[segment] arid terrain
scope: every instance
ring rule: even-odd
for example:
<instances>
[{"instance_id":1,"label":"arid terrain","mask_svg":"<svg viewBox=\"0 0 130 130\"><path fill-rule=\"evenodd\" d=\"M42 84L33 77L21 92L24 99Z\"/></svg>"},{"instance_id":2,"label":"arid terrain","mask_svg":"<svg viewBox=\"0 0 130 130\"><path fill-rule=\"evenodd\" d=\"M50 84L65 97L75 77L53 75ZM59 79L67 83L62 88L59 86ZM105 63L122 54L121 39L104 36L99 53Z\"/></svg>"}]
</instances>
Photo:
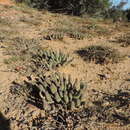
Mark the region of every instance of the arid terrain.
<instances>
[{"instance_id":1,"label":"arid terrain","mask_svg":"<svg viewBox=\"0 0 130 130\"><path fill-rule=\"evenodd\" d=\"M72 79L76 79L85 81L87 85L85 92L85 102L89 112L83 113L83 122L76 127L71 129L78 130L78 129L85 130L93 130L97 129L102 130L130 130L130 23L126 22L114 23L110 20L106 20L95 18L70 16L62 14L47 12L49 11L39 11L35 9L32 9L21 4L17 5L9 1L0 1L0 130L4 130L8 129L15 130L41 130L45 129L54 130L53 126L49 127L46 123L45 127L36 126L34 121L37 117L45 115L45 111L32 104L26 102L24 94L15 94L15 89L12 91L12 82L14 81L19 83L27 79L26 77L30 72L32 76L36 77L30 70L30 50L34 46L42 48L46 50L60 51L65 54L70 54L68 55L74 59L69 64L57 67L48 71L44 71L45 75L48 75L53 72L58 72L63 73L66 75L71 75ZM88 61L84 60L84 56L79 53L79 51L90 46L99 46L111 48L118 52L121 58L119 59L117 63L109 62L101 64L94 61ZM22 44L25 40L29 45L22 54L21 52ZM118 39L126 35L129 35L129 41L122 41ZM19 39L23 39L23 40L19 46ZM92 115L89 117L89 113L92 113ZM59 130L65 129L59 127Z\"/></svg>"}]
</instances>

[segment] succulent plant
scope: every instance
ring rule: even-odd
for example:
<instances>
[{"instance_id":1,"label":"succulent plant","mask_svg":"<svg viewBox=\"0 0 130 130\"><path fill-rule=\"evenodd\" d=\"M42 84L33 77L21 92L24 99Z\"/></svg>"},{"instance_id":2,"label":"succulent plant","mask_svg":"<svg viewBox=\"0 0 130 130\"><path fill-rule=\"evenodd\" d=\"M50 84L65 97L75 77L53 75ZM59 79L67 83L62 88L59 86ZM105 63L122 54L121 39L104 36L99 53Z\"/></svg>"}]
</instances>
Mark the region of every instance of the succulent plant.
<instances>
[{"instance_id":1,"label":"succulent plant","mask_svg":"<svg viewBox=\"0 0 130 130\"><path fill-rule=\"evenodd\" d=\"M121 35L120 37L117 37L117 42L119 42L120 43L122 47L126 47L130 46L130 33L126 33L128 34Z\"/></svg>"},{"instance_id":2,"label":"succulent plant","mask_svg":"<svg viewBox=\"0 0 130 130\"><path fill-rule=\"evenodd\" d=\"M33 60L32 61L36 66L37 68L41 67L41 68L49 70L57 67L65 65L71 62L73 59L68 56L70 55L66 55L60 52L61 51L57 52L50 50L39 50L37 53L32 56Z\"/></svg>"},{"instance_id":3,"label":"succulent plant","mask_svg":"<svg viewBox=\"0 0 130 130\"><path fill-rule=\"evenodd\" d=\"M53 33L49 34L45 36L44 35L44 39L49 40L63 40L64 36L64 34L62 33Z\"/></svg>"},{"instance_id":4,"label":"succulent plant","mask_svg":"<svg viewBox=\"0 0 130 130\"><path fill-rule=\"evenodd\" d=\"M80 32L72 32L68 34L70 35L69 36L72 38L79 40L83 40L85 38L85 34Z\"/></svg>"},{"instance_id":5,"label":"succulent plant","mask_svg":"<svg viewBox=\"0 0 130 130\"><path fill-rule=\"evenodd\" d=\"M61 109L70 110L71 110L82 107L84 103L85 103L83 99L83 93L85 88L86 90L86 85L82 82L78 82L77 78L73 83L71 76L66 77L65 75L61 75L60 73L54 73L54 74L47 76L39 75L33 82L33 88L37 88L39 91L39 96L42 100L43 105L43 109L47 110L48 111L53 111Z\"/></svg>"},{"instance_id":6,"label":"succulent plant","mask_svg":"<svg viewBox=\"0 0 130 130\"><path fill-rule=\"evenodd\" d=\"M91 30L92 29L97 29L99 27L95 24L91 24L87 26L87 29Z\"/></svg>"}]
</instances>

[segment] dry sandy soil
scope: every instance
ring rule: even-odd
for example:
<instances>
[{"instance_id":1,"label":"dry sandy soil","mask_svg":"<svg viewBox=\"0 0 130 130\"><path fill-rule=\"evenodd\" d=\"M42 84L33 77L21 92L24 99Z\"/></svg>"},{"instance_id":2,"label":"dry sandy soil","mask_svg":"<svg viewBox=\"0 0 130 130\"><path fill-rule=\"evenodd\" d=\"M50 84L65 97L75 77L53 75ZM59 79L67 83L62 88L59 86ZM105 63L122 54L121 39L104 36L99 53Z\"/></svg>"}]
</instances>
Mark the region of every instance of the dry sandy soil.
<instances>
[{"instance_id":1,"label":"dry sandy soil","mask_svg":"<svg viewBox=\"0 0 130 130\"><path fill-rule=\"evenodd\" d=\"M87 82L88 87L86 91L86 101L91 105L92 96L93 94L93 90L95 91L107 93L113 93L121 89L125 90L130 88L130 46L126 47L122 47L116 42L112 42L116 37L121 35L125 33L130 33L130 23L120 23L120 25L114 24L110 21L105 21L87 18L81 18L73 17L61 14L55 14L44 11L40 12L36 10L27 8L27 7L19 5L15 5L8 1L0 0L0 34L4 35L4 40L0 40L0 112L1 110L0 119L0 130L5 130L9 128L6 126L10 124L10 128L12 130L25 130L32 129L27 127L29 123L34 118L40 113L44 111L41 110L32 105L26 103L21 97L16 97L10 94L10 88L12 81L21 79L26 79L25 76L19 74L10 70L9 65L6 65L4 61L10 57L9 55L5 55L4 53L9 45L10 43L7 39L18 37L33 38L37 39L43 35L44 31L50 28L56 27L59 25L55 24L61 22L66 22L68 25L68 21L73 23L76 26L78 23L86 26L93 23L109 31L102 34L96 34L90 38L86 38L83 40L77 40L70 38L66 36L62 41L58 40L41 40L40 43L41 47L46 48L52 49L57 51L62 50L62 52L67 53L74 58L71 64L58 68L56 71L69 75L70 73L73 79L77 78L81 79ZM118 50L121 55L126 55L126 57L118 63L113 63L115 64L110 63L106 65L101 65L93 63L88 63L83 60L76 52L78 50L91 45L97 45L108 46ZM119 129L123 130L130 129L129 125L125 126L116 125L111 123L109 123L99 127L100 130L105 129ZM101 79L100 75L106 75L106 79ZM92 124L87 129L95 129ZM130 107L128 104L128 110ZM85 129L84 127L80 129ZM24 118L22 117L24 114Z\"/></svg>"}]
</instances>

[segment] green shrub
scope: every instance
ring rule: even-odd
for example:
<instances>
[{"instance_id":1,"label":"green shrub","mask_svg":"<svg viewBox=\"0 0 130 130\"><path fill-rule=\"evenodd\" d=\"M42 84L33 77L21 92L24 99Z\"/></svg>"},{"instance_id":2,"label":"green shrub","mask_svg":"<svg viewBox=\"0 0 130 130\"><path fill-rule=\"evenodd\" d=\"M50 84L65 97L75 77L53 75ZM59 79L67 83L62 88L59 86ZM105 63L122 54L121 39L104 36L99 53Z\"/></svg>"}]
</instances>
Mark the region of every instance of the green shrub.
<instances>
[{"instance_id":1,"label":"green shrub","mask_svg":"<svg viewBox=\"0 0 130 130\"><path fill-rule=\"evenodd\" d=\"M96 63L97 64L103 64L111 62L112 63L117 63L120 59L121 58L119 52L117 50L107 47L97 46L99 45L95 46L92 45L92 46L87 47L77 51L78 54L82 57L83 57L84 60L87 61L91 62L92 61Z\"/></svg>"},{"instance_id":2,"label":"green shrub","mask_svg":"<svg viewBox=\"0 0 130 130\"><path fill-rule=\"evenodd\" d=\"M130 9L129 9L127 10L126 11L127 15L126 16L129 22L130 22Z\"/></svg>"},{"instance_id":3,"label":"green shrub","mask_svg":"<svg viewBox=\"0 0 130 130\"><path fill-rule=\"evenodd\" d=\"M130 34L128 33L129 34L125 34L117 38L117 42L119 42L123 48L124 47L130 46Z\"/></svg>"},{"instance_id":4,"label":"green shrub","mask_svg":"<svg viewBox=\"0 0 130 130\"><path fill-rule=\"evenodd\" d=\"M75 15L81 15L85 13L90 13L92 14L97 12L97 11L99 12L103 10L105 9L103 8L108 8L110 4L109 0L104 0L100 1L94 0L22 0L30 6L35 8L42 9L47 9L53 11L57 11L64 12Z\"/></svg>"}]
</instances>

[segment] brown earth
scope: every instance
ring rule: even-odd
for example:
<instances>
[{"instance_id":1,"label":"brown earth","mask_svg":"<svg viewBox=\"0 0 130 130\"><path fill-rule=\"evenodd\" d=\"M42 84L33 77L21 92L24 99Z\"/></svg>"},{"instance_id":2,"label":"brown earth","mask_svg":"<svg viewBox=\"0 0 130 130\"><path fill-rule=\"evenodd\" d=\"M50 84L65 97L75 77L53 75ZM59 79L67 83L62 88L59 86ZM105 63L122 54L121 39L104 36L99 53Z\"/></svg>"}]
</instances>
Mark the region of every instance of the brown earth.
<instances>
[{"instance_id":1,"label":"brown earth","mask_svg":"<svg viewBox=\"0 0 130 130\"><path fill-rule=\"evenodd\" d=\"M13 5L13 2L9 0L0 0L0 4L7 5Z\"/></svg>"},{"instance_id":2,"label":"brown earth","mask_svg":"<svg viewBox=\"0 0 130 130\"><path fill-rule=\"evenodd\" d=\"M122 23L119 28L114 27L117 26L110 22L106 23L102 21L95 21L93 22L109 30L109 34L105 35L98 35L93 37L89 39L79 40L75 40L71 38L66 37L61 41L54 40L50 41L44 40L40 42L41 46L45 48L50 48L54 50L62 50L62 52L67 53L74 57L74 61L69 65L62 67L56 70L67 75L71 74L73 79L77 78L82 79L87 82L88 88L86 91L86 101L91 101L92 90L102 91L108 93L112 93L116 91L116 90L130 88L130 82L125 80L130 78L130 46L126 47L122 47L117 43L113 43L112 40L115 40L115 37L125 33L129 33L130 23ZM89 25L93 20L84 19L80 19L76 17L67 16L59 14L54 14L47 12L39 12L35 10L31 9L30 10L26 7L16 6L11 2L7 0L0 0L0 19L5 20L3 24L0 20L0 31L4 30L4 32L9 32L6 34L6 38L11 38L19 36L19 37L32 38L37 38L42 36L41 32L49 28L56 26L56 22L59 22L63 18L64 20L69 19L73 21L79 20L79 23L83 22L84 25ZM25 102L21 99L15 99L15 97L11 97L9 90L10 88L11 82L17 79L25 79L25 77L18 74L19 73L10 72L8 66L4 62L5 59L9 58L9 56L4 55L5 49L9 43L5 41L0 42L0 110L6 118L11 120L11 130L17 130L28 129L24 126L24 127L20 124L20 120L22 123L22 119L20 119L22 111L20 107L21 103ZM92 63L87 63L80 57L75 52L81 48L91 45L97 45L108 46L117 49L122 55L126 55L125 59L116 64L112 64L110 63L106 65L100 65ZM34 117L42 111L31 105L24 103L26 104L24 109L29 113L34 113L30 116ZM121 127L111 124L106 124L102 129L106 128L107 129L119 129L123 130L130 129L130 127ZM106 74L109 76L105 79L101 80L98 74ZM25 116L26 117L31 120L31 117ZM8 5L3 7L3 4ZM0 130L2 130L1 126ZM4 129L4 123L3 126Z\"/></svg>"}]
</instances>

